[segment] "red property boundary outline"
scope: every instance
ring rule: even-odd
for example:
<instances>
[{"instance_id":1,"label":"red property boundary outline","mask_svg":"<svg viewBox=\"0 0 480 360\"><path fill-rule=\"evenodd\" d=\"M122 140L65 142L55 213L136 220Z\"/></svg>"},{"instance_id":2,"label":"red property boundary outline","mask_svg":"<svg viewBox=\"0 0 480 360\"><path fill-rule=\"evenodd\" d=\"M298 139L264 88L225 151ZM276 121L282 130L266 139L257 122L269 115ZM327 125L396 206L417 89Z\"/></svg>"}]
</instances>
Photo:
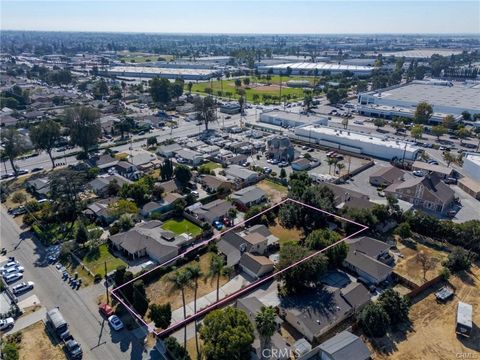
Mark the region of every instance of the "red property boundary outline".
<instances>
[{"instance_id":1,"label":"red property boundary outline","mask_svg":"<svg viewBox=\"0 0 480 360\"><path fill-rule=\"evenodd\" d=\"M264 210L250 219L245 220L231 228L217 234L207 240L201 242L188 249L184 252L169 260L155 267L135 278L111 290L111 294L118 301L135 317L151 332L160 337L168 334L182 327L213 310L229 303L238 297L258 286L272 279L276 276L284 272L337 245L355 236L368 229L367 226L346 218L329 212L290 198L286 198L278 203ZM314 210L343 221L359 226L361 229L353 233L332 244L321 250L317 251L279 271L253 282L220 300L202 309L182 320L171 325L166 329L159 331L147 324L143 318L135 312L133 308L125 303L125 302L116 292L126 285L140 279L144 276L160 268L168 265L183 257L193 251L213 241L218 240L226 233L242 226L248 221L254 218L262 215L287 202L291 202L298 205Z\"/></svg>"}]
</instances>

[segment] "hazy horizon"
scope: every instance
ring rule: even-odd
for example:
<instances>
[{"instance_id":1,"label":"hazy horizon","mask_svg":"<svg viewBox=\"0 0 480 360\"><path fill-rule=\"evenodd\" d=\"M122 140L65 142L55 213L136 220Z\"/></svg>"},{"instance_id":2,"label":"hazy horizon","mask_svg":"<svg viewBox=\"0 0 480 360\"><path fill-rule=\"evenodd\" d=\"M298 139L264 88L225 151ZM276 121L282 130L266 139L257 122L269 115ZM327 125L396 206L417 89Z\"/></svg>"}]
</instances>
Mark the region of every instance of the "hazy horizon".
<instances>
[{"instance_id":1,"label":"hazy horizon","mask_svg":"<svg viewBox=\"0 0 480 360\"><path fill-rule=\"evenodd\" d=\"M480 1L340 1L336 2L324 1L223 1L118 1L87 1L67 0L62 2L58 1L1 1L1 30L77 32L140 33L191 35L198 34L265 35L370 35L374 34L391 35L478 35L480 31Z\"/></svg>"}]
</instances>

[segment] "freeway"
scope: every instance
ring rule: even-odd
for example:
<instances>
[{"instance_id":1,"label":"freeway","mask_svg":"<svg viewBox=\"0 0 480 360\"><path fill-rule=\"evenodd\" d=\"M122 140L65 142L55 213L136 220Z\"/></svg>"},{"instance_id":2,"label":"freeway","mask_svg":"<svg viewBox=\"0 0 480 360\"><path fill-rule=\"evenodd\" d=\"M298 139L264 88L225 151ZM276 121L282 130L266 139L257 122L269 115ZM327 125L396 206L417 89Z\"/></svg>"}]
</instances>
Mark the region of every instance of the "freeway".
<instances>
[{"instance_id":1,"label":"freeway","mask_svg":"<svg viewBox=\"0 0 480 360\"><path fill-rule=\"evenodd\" d=\"M25 267L25 279L34 281L36 287L33 291L37 296L42 304L48 309L58 306L68 323L72 334L82 346L85 360L93 360L142 359L143 348L138 340L133 337L129 331L114 332L103 319L96 309L95 298L83 296L81 292L74 291L65 283L61 279L58 270L53 266L47 264L43 246L29 237L28 233L23 231L19 227L7 213L1 206L0 223L1 227L0 232L1 246L8 250L8 256L13 256Z\"/></svg>"}]
</instances>

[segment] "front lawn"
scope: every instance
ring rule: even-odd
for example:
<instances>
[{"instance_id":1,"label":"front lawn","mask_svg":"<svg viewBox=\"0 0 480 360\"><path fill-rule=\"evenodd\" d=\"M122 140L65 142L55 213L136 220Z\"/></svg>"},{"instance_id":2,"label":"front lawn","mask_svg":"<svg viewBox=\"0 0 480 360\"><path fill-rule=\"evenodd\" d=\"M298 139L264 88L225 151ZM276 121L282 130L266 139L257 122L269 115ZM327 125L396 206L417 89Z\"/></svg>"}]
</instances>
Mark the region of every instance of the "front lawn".
<instances>
[{"instance_id":1,"label":"front lawn","mask_svg":"<svg viewBox=\"0 0 480 360\"><path fill-rule=\"evenodd\" d=\"M209 162L202 164L200 167L207 169L210 171L212 171L217 168L220 168L221 166L220 164L210 161Z\"/></svg>"},{"instance_id":2,"label":"front lawn","mask_svg":"<svg viewBox=\"0 0 480 360\"><path fill-rule=\"evenodd\" d=\"M295 229L287 229L285 228L281 225L277 223L275 226L270 226L269 228L272 234L276 236L279 240L280 247L286 243L291 242L296 242L300 241L302 235L302 231L298 229L294 228Z\"/></svg>"},{"instance_id":3,"label":"front lawn","mask_svg":"<svg viewBox=\"0 0 480 360\"><path fill-rule=\"evenodd\" d=\"M202 233L202 229L198 226L191 222L185 219L168 219L162 226L163 229L171 231L177 235L184 233L189 234L194 237Z\"/></svg>"},{"instance_id":4,"label":"front lawn","mask_svg":"<svg viewBox=\"0 0 480 360\"><path fill-rule=\"evenodd\" d=\"M119 266L128 266L122 259L118 258L111 254L108 248L107 244L102 244L97 249L93 249L86 253L82 259L82 261L89 269L93 274L100 274L105 277L105 261L107 265L107 273L108 273L114 270Z\"/></svg>"}]
</instances>

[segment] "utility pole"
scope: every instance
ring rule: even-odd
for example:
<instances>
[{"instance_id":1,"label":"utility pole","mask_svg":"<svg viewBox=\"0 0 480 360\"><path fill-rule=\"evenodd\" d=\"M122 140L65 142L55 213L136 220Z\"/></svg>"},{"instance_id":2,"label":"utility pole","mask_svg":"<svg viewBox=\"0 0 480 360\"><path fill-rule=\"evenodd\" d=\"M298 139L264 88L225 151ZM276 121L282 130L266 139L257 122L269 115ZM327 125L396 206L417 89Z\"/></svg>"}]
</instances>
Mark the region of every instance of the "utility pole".
<instances>
[{"instance_id":1,"label":"utility pole","mask_svg":"<svg viewBox=\"0 0 480 360\"><path fill-rule=\"evenodd\" d=\"M109 304L110 303L109 298L108 285L107 268L107 263L105 260L104 264L105 276L105 284L106 292L107 304Z\"/></svg>"}]
</instances>

